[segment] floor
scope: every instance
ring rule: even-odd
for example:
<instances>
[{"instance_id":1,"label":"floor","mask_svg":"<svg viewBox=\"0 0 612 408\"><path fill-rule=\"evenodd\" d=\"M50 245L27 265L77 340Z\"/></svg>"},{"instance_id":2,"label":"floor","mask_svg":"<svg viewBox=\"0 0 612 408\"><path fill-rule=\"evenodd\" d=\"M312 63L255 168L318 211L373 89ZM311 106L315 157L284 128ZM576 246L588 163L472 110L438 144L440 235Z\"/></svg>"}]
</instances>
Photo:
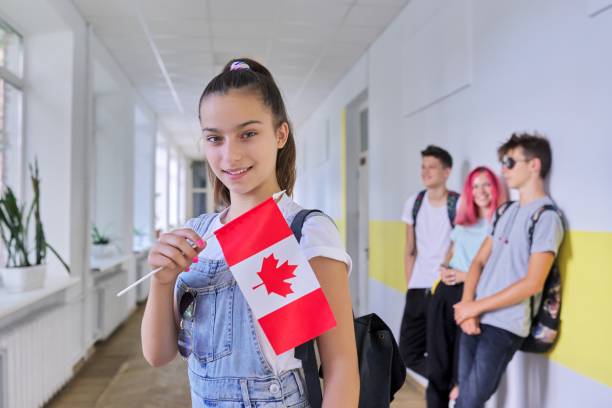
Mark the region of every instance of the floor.
<instances>
[{"instance_id":1,"label":"floor","mask_svg":"<svg viewBox=\"0 0 612 408\"><path fill-rule=\"evenodd\" d=\"M150 367L142 357L140 339L140 324L144 307L140 306L134 313L110 338L97 344L95 353L82 367L71 381L47 404L47 408L107 408L132 407L155 408L190 406L189 387L186 376L185 362L179 358L161 370ZM425 408L424 393L422 387L408 380L391 404L391 408Z\"/></svg>"}]
</instances>

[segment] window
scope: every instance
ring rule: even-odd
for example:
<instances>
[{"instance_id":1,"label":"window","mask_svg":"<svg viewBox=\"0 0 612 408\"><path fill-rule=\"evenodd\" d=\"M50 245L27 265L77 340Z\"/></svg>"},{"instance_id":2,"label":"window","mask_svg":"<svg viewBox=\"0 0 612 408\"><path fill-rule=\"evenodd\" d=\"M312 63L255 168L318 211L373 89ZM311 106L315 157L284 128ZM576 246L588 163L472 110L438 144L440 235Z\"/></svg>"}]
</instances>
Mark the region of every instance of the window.
<instances>
[{"instance_id":1,"label":"window","mask_svg":"<svg viewBox=\"0 0 612 408\"><path fill-rule=\"evenodd\" d=\"M8 183L16 188L20 183L21 155L22 151L21 146L22 139L21 130L23 89L22 68L23 42L22 37L0 19L0 190Z\"/></svg>"},{"instance_id":2,"label":"window","mask_svg":"<svg viewBox=\"0 0 612 408\"><path fill-rule=\"evenodd\" d=\"M168 188L169 192L169 224L172 228L178 226L179 222L179 181L179 164L177 154L175 150L171 149L170 153L169 172L169 184Z\"/></svg>"},{"instance_id":3,"label":"window","mask_svg":"<svg viewBox=\"0 0 612 408\"><path fill-rule=\"evenodd\" d=\"M166 230L168 226L168 150L164 138L159 134L157 140L155 163L156 161L155 184L155 229L161 231Z\"/></svg>"},{"instance_id":4,"label":"window","mask_svg":"<svg viewBox=\"0 0 612 408\"><path fill-rule=\"evenodd\" d=\"M192 172L192 178L193 182L192 187L192 216L195 217L208 212L208 204L209 194L206 164L204 161L194 161L191 166Z\"/></svg>"},{"instance_id":5,"label":"window","mask_svg":"<svg viewBox=\"0 0 612 408\"><path fill-rule=\"evenodd\" d=\"M179 180L178 184L179 208L179 221L182 225L186 220L186 207L185 203L186 199L186 170L186 160L183 156L179 163Z\"/></svg>"}]
</instances>

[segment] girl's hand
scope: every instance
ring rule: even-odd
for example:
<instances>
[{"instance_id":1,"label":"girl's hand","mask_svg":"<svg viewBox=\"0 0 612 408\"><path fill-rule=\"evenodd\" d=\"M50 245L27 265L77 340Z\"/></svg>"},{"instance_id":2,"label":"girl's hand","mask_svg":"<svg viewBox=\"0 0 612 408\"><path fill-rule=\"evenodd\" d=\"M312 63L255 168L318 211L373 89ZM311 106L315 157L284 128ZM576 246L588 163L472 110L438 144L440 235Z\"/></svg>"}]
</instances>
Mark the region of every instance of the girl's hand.
<instances>
[{"instance_id":1,"label":"girl's hand","mask_svg":"<svg viewBox=\"0 0 612 408\"><path fill-rule=\"evenodd\" d=\"M152 279L164 285L173 283L180 272L189 270L189 267L192 263L197 262L197 255L205 248L206 244L197 233L188 228L179 228L166 233L161 234L158 240L152 247L148 256L148 262L152 270L163 266L163 269L154 275ZM188 240L195 244L195 248L191 246Z\"/></svg>"},{"instance_id":2,"label":"girl's hand","mask_svg":"<svg viewBox=\"0 0 612 408\"><path fill-rule=\"evenodd\" d=\"M456 274L454 269L449 267L445 265L441 265L440 270L440 277L443 283L447 285L451 286L456 284Z\"/></svg>"}]
</instances>

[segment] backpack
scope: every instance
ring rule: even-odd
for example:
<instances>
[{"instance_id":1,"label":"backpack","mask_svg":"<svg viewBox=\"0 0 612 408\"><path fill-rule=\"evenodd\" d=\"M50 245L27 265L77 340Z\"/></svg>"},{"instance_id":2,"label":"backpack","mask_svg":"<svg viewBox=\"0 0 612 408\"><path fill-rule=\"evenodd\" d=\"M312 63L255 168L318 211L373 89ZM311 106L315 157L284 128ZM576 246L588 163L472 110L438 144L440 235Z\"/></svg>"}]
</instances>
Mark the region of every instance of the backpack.
<instances>
[{"instance_id":1,"label":"backpack","mask_svg":"<svg viewBox=\"0 0 612 408\"><path fill-rule=\"evenodd\" d=\"M520 350L527 352L538 353L545 353L550 351L553 347L558 337L560 322L561 298L561 290L562 288L560 271L556 257L545 281L542 293L541 303L536 313L534 315L534 306L535 296L530 296L530 308L531 324L529 333L521 345ZM544 212L549 211L555 211L559 216L563 223L563 216L560 210L554 205L549 204L541 207L531 216L531 224L528 231L529 245L531 249L536 224ZM493 224L493 234L498 221L503 214L514 202L510 201L501 205L496 212L496 218Z\"/></svg>"},{"instance_id":2,"label":"backpack","mask_svg":"<svg viewBox=\"0 0 612 408\"><path fill-rule=\"evenodd\" d=\"M399 354L399 349L392 332L380 317L373 313L354 319L354 324L358 358L360 381L360 390L359 408L388 408L395 393L403 386L406 375L405 365ZM320 408L322 404L322 397L320 379L323 370L318 369L313 339L297 347L294 356L302 361L309 401L311 408ZM308 215L315 213L325 214L318 210L301 210L295 217L291 224L291 229L299 243L302 235L302 226Z\"/></svg>"},{"instance_id":3,"label":"backpack","mask_svg":"<svg viewBox=\"0 0 612 408\"><path fill-rule=\"evenodd\" d=\"M421 190L417 195L414 202L412 210L413 225L413 247L411 255L416 256L416 232L417 216L422 204L427 190ZM447 204L447 212L451 228L454 228L455 222L457 203L460 196L457 192L452 191L448 191Z\"/></svg>"}]
</instances>

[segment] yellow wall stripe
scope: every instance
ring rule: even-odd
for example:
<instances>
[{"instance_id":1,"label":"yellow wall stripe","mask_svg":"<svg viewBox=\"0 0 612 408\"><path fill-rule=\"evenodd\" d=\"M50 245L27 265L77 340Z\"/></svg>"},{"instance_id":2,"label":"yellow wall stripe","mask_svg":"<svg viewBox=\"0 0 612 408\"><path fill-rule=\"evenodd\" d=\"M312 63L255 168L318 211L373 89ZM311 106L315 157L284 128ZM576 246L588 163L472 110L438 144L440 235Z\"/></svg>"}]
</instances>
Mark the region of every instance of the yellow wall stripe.
<instances>
[{"instance_id":1,"label":"yellow wall stripe","mask_svg":"<svg viewBox=\"0 0 612 408\"><path fill-rule=\"evenodd\" d=\"M403 269L403 265L405 241L405 225L403 222L391 221L370 221L369 226L369 253L370 257L369 266L369 276L400 292L405 292L407 286L405 280Z\"/></svg>"},{"instance_id":2,"label":"yellow wall stripe","mask_svg":"<svg viewBox=\"0 0 612 408\"><path fill-rule=\"evenodd\" d=\"M608 351L612 335L612 233L598 232L570 231L566 236L561 252L560 265L563 277L562 327L558 344L550 355L551 359L598 382L612 386L612 353ZM405 239L405 224L398 221L370 221L370 277L379 281L393 289L403 293L406 289L403 271L403 263Z\"/></svg>"},{"instance_id":3,"label":"yellow wall stripe","mask_svg":"<svg viewBox=\"0 0 612 408\"><path fill-rule=\"evenodd\" d=\"M570 231L566 236L560 255L560 267L562 275L563 290L561 311L562 323L559 341L550 356L551 359L600 382L612 387L612 354L609 349L612 335L612 233L602 232Z\"/></svg>"}]
</instances>

